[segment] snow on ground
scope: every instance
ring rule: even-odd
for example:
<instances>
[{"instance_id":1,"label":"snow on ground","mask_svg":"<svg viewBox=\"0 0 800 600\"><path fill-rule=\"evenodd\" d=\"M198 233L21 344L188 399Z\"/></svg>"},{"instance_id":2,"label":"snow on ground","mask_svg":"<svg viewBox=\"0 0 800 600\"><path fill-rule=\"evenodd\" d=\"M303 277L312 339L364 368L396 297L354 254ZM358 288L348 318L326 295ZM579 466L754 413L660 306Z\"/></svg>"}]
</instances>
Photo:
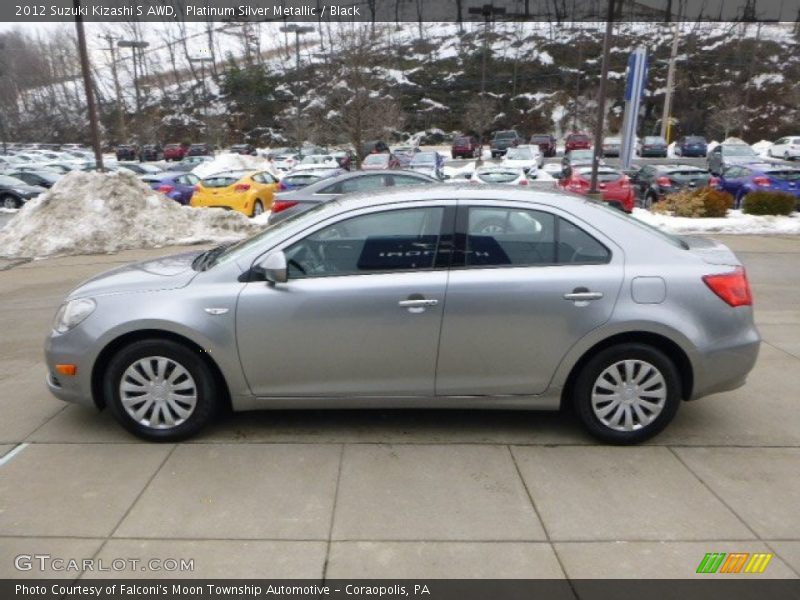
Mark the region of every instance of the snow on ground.
<instances>
[{"instance_id":1,"label":"snow on ground","mask_svg":"<svg viewBox=\"0 0 800 600\"><path fill-rule=\"evenodd\" d=\"M11 214L17 213L19 209L15 208L10 208L0 207L0 213L4 213Z\"/></svg>"},{"instance_id":2,"label":"snow on ground","mask_svg":"<svg viewBox=\"0 0 800 600\"><path fill-rule=\"evenodd\" d=\"M211 161L201 163L191 171L196 175L201 178L214 174L227 171L244 170L266 170L274 174L271 163L262 157L257 156L241 155L233 153L223 153L218 155Z\"/></svg>"},{"instance_id":3,"label":"snow on ground","mask_svg":"<svg viewBox=\"0 0 800 600\"><path fill-rule=\"evenodd\" d=\"M695 218L677 217L655 213L639 208L634 208L633 217L671 233L683 234L800 234L800 215L796 212L789 216L758 216L745 214L740 210L728 210L728 217L718 218Z\"/></svg>"},{"instance_id":4,"label":"snow on ground","mask_svg":"<svg viewBox=\"0 0 800 600\"><path fill-rule=\"evenodd\" d=\"M184 206L153 191L134 174L126 171L107 173L73 171L67 174L48 191L25 204L0 232L0 256L10 258L30 258L97 253L110 253L126 249L146 248L203 243L237 241L262 229L240 213L218 209L198 209Z\"/></svg>"}]
</instances>

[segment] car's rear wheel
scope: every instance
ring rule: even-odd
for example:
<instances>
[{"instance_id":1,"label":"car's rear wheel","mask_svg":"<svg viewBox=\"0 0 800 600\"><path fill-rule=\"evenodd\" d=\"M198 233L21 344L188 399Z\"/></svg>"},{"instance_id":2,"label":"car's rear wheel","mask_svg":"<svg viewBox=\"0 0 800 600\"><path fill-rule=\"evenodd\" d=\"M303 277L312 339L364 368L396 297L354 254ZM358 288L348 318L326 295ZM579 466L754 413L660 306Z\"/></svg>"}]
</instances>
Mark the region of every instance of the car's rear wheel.
<instances>
[{"instance_id":1,"label":"car's rear wheel","mask_svg":"<svg viewBox=\"0 0 800 600\"><path fill-rule=\"evenodd\" d=\"M209 422L217 409L215 381L206 364L196 351L172 340L148 339L135 342L119 351L111 360L106 370L103 383L104 394L109 409L120 424L135 435L148 440L169 442L183 440L193 435Z\"/></svg>"},{"instance_id":2,"label":"car's rear wheel","mask_svg":"<svg viewBox=\"0 0 800 600\"><path fill-rule=\"evenodd\" d=\"M649 208L653 207L651 206L658 201L658 199L656 195L653 191L649 191L646 196L645 199L645 208L649 209Z\"/></svg>"},{"instance_id":3,"label":"car's rear wheel","mask_svg":"<svg viewBox=\"0 0 800 600\"><path fill-rule=\"evenodd\" d=\"M264 211L262 202L260 200L256 200L255 204L254 205L251 217L256 217L262 214L263 214Z\"/></svg>"},{"instance_id":4,"label":"car's rear wheel","mask_svg":"<svg viewBox=\"0 0 800 600\"><path fill-rule=\"evenodd\" d=\"M648 439L659 433L674 417L680 404L680 376L674 364L663 352L649 345L636 343L626 343L604 349L589 360L578 375L575 383L573 400L577 412L583 424L590 434L603 441L616 444L634 444Z\"/></svg>"}]
</instances>

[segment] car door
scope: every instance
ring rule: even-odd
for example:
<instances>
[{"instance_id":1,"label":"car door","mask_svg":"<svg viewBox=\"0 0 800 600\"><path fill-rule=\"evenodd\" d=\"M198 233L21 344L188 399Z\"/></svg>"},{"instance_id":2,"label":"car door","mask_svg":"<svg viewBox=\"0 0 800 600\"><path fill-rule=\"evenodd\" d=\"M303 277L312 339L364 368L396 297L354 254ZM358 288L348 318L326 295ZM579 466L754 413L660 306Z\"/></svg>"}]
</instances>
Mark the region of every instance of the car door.
<instances>
[{"instance_id":1,"label":"car door","mask_svg":"<svg viewBox=\"0 0 800 600\"><path fill-rule=\"evenodd\" d=\"M448 269L438 246L452 228L455 209L431 202L411 207L368 209L295 236L281 245L289 264L289 279L285 284L267 285L263 280L247 283L239 297L236 322L240 360L252 392L259 397L359 396L433 396L435 369Z\"/></svg>"},{"instance_id":2,"label":"car door","mask_svg":"<svg viewBox=\"0 0 800 600\"><path fill-rule=\"evenodd\" d=\"M624 259L621 249L590 226L552 208L533 209L529 203L507 204L472 202L459 205L453 262L448 283L437 370L436 395L532 395L544 392L562 358L576 342L610 318L623 278Z\"/></svg>"}]
</instances>

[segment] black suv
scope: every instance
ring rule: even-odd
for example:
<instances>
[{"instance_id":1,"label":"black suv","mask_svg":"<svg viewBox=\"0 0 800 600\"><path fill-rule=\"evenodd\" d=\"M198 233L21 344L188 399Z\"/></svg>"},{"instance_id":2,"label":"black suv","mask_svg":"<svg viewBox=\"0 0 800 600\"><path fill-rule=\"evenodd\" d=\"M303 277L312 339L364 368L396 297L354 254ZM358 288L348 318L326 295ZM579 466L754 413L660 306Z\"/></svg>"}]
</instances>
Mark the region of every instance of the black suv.
<instances>
[{"instance_id":1,"label":"black suv","mask_svg":"<svg viewBox=\"0 0 800 600\"><path fill-rule=\"evenodd\" d=\"M255 156L257 153L255 148L250 144L235 144L230 147L230 152L242 155L250 155Z\"/></svg>"},{"instance_id":2,"label":"black suv","mask_svg":"<svg viewBox=\"0 0 800 600\"><path fill-rule=\"evenodd\" d=\"M195 143L190 146L186 155L187 156L213 156L213 151L210 145L205 143Z\"/></svg>"},{"instance_id":3,"label":"black suv","mask_svg":"<svg viewBox=\"0 0 800 600\"><path fill-rule=\"evenodd\" d=\"M129 161L136 160L137 156L137 149L135 145L131 144L124 144L116 147L116 157L117 161Z\"/></svg>"},{"instance_id":4,"label":"black suv","mask_svg":"<svg viewBox=\"0 0 800 600\"><path fill-rule=\"evenodd\" d=\"M147 144L142 146L139 157L139 161L159 161L164 159L164 154L163 149L160 144Z\"/></svg>"},{"instance_id":5,"label":"black suv","mask_svg":"<svg viewBox=\"0 0 800 600\"><path fill-rule=\"evenodd\" d=\"M496 131L490 143L491 157L495 158L499 156L503 156L510 147L515 147L519 145L521 141L521 138L515 130Z\"/></svg>"}]
</instances>

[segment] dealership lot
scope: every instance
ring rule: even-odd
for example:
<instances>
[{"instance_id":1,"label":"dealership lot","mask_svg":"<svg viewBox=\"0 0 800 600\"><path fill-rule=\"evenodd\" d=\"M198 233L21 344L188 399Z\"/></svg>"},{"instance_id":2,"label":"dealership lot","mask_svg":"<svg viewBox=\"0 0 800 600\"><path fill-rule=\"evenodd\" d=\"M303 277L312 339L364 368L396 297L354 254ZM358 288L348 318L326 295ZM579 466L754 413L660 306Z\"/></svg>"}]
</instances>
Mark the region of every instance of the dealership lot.
<instances>
[{"instance_id":1,"label":"dealership lot","mask_svg":"<svg viewBox=\"0 0 800 600\"><path fill-rule=\"evenodd\" d=\"M60 300L77 282L124 262L171 253L171 249L131 251L109 256L79 256L18 264L0 263L0 362L0 411L0 577L43 576L38 570L17 571L13 558L21 554L45 554L65 558L194 559L194 577L571 577L691 577L706 552L774 552L764 577L800 577L800 413L797 409L800 369L800 238L744 236L719 238L743 258L753 287L757 322L765 342L747 387L684 405L672 425L650 444L622 449L595 444L570 414L448 411L298 411L247 413L230 416L185 444L158 445L141 442L120 429L108 414L60 403L45 390L42 342ZM123 576L176 576L175 572L128 571ZM80 573L49 572L45 575L78 577Z\"/></svg>"}]
</instances>

